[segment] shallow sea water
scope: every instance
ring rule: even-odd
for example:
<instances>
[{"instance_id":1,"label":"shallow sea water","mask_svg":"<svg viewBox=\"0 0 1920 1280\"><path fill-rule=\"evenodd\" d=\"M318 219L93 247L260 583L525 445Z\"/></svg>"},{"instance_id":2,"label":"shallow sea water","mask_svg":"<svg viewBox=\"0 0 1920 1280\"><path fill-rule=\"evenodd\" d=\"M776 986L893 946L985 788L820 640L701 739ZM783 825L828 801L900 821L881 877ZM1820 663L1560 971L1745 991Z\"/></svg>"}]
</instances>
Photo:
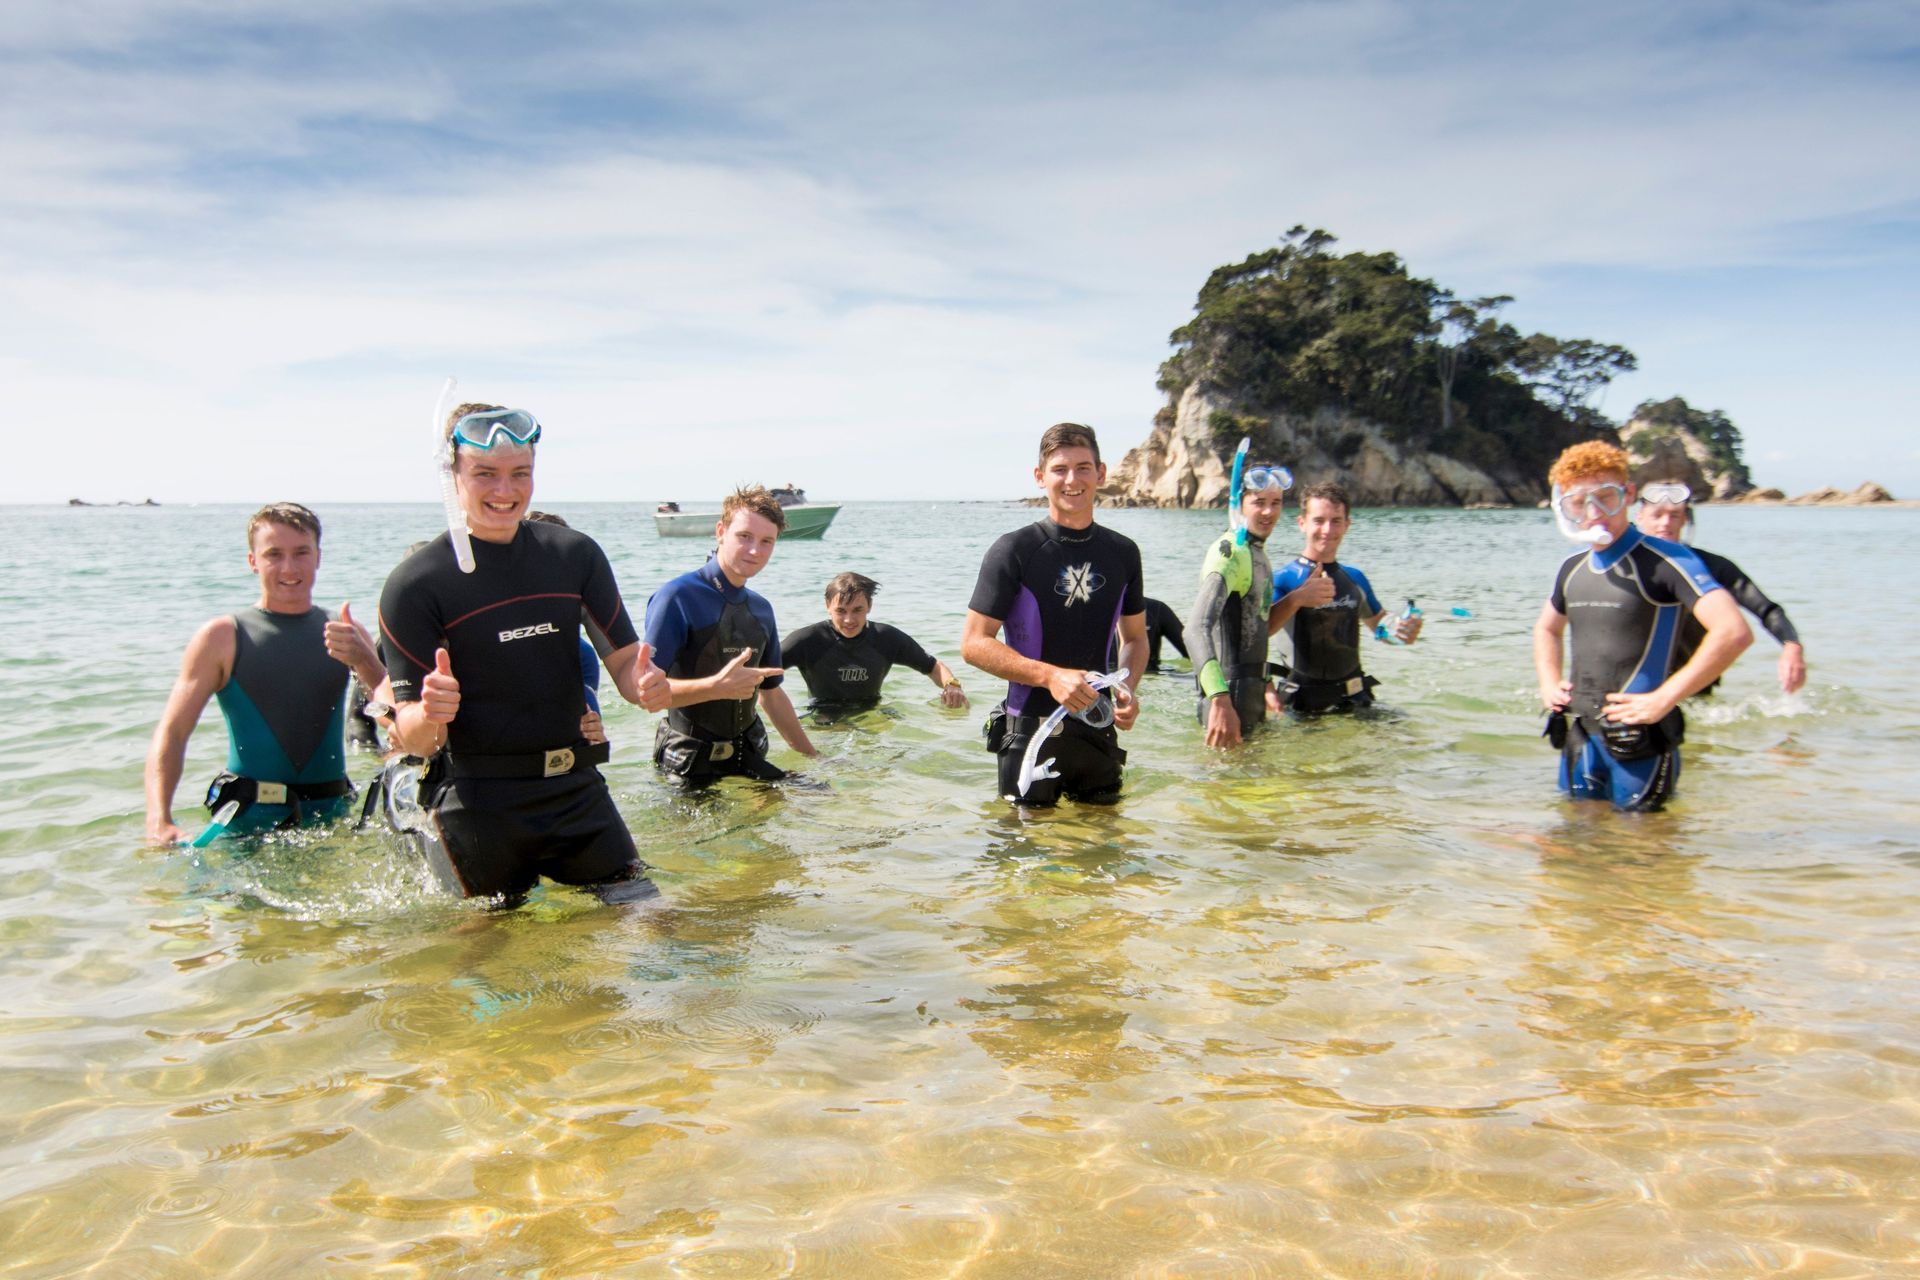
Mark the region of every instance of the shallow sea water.
<instances>
[{"instance_id":1,"label":"shallow sea water","mask_svg":"<svg viewBox=\"0 0 1920 1280\"><path fill-rule=\"evenodd\" d=\"M1908 774L1920 737L1911 673L1920 651L1920 511L1705 510L1700 534L1787 605L1808 643L1813 677L1801 696L1780 695L1765 635L1692 722L1679 798L1665 814L1633 817L1558 799L1533 703L1527 632L1564 547L1540 512L1363 512L1346 549L1392 604L1413 592L1433 619L1422 645L1370 653L1387 713L1275 728L1232 755L1203 749L1184 677L1148 677L1122 803L1021 819L997 801L978 727L995 694L956 660L958 630L981 551L1034 513L1009 504L852 504L823 543L784 545L760 581L788 629L815 618L825 578L855 567L883 582L876 609L960 669L975 706L948 713L916 674L896 672L881 710L813 727L819 789L735 783L693 799L664 788L646 762L653 717L616 705L609 778L670 907L636 915L552 885L507 914L436 897L423 870L378 836L311 832L198 856L141 847L140 765L183 644L200 620L248 601L242 509L0 509L0 688L13 712L0 735L0 1255L12 1276L819 1276L1846 1277L1920 1274L1920 813ZM329 507L320 600L367 616L398 550L435 528L430 507ZM701 549L655 538L644 505L555 504L607 547L632 606ZM1113 512L1100 517L1141 542L1150 590L1184 613L1217 513ZM225 754L212 710L193 740L180 815Z\"/></svg>"}]
</instances>

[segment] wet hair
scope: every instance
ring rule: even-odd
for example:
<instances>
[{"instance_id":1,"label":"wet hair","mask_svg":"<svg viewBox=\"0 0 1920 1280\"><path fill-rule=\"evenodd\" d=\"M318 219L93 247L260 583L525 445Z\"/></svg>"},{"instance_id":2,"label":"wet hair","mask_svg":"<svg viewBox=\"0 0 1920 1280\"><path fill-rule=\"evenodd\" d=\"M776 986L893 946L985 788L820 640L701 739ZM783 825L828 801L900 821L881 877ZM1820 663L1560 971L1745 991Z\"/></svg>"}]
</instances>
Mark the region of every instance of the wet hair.
<instances>
[{"instance_id":1,"label":"wet hair","mask_svg":"<svg viewBox=\"0 0 1920 1280\"><path fill-rule=\"evenodd\" d=\"M1350 516L1352 508L1350 496L1343 486L1333 481L1320 481L1308 485L1299 491L1298 499L1300 512L1304 517L1312 500L1318 499L1339 505L1343 514Z\"/></svg>"},{"instance_id":2,"label":"wet hair","mask_svg":"<svg viewBox=\"0 0 1920 1280\"><path fill-rule=\"evenodd\" d=\"M853 571L846 571L837 575L827 583L824 594L825 602L830 605L837 600L848 600L857 596L865 596L870 605L879 585L874 579Z\"/></svg>"},{"instance_id":3,"label":"wet hair","mask_svg":"<svg viewBox=\"0 0 1920 1280\"><path fill-rule=\"evenodd\" d=\"M1039 444L1038 465L1044 467L1049 457L1055 452L1065 448L1084 447L1092 451L1096 465L1100 463L1100 451L1094 429L1082 424L1063 422L1052 426L1043 433Z\"/></svg>"},{"instance_id":4,"label":"wet hair","mask_svg":"<svg viewBox=\"0 0 1920 1280\"><path fill-rule=\"evenodd\" d=\"M1564 488L1572 484L1605 476L1617 475L1624 482L1630 474L1630 462L1627 453L1617 445L1595 440L1572 445L1562 452L1550 470L1548 478L1550 485Z\"/></svg>"},{"instance_id":5,"label":"wet hair","mask_svg":"<svg viewBox=\"0 0 1920 1280\"><path fill-rule=\"evenodd\" d=\"M780 531L784 531L786 524L784 511L768 489L762 484L737 488L723 500L721 515L721 524L729 523L736 511L747 510L768 520Z\"/></svg>"},{"instance_id":6,"label":"wet hair","mask_svg":"<svg viewBox=\"0 0 1920 1280\"><path fill-rule=\"evenodd\" d=\"M571 528L567 521L559 515L537 510L529 510L523 518L524 522L553 524L563 528Z\"/></svg>"},{"instance_id":7,"label":"wet hair","mask_svg":"<svg viewBox=\"0 0 1920 1280\"><path fill-rule=\"evenodd\" d=\"M317 545L321 540L321 525L317 516L308 508L300 504L291 502L276 502L264 506L251 516L247 528L247 544L251 552L255 532L260 525L269 523L278 524L311 534Z\"/></svg>"}]
</instances>

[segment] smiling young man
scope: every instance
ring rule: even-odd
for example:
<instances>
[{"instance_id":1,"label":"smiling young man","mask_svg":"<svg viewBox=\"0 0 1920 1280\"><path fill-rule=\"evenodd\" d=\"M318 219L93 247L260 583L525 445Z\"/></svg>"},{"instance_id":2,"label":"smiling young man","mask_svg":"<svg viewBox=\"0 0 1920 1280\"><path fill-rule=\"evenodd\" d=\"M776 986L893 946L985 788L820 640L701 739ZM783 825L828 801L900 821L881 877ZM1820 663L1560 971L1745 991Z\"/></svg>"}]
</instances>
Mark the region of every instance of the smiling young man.
<instances>
[{"instance_id":1,"label":"smiling young man","mask_svg":"<svg viewBox=\"0 0 1920 1280\"><path fill-rule=\"evenodd\" d=\"M1275 602L1269 614L1270 632L1286 629L1292 648L1292 673L1277 695L1283 707L1309 713L1354 711L1373 705L1372 689L1380 682L1363 672L1359 649L1364 634L1371 634L1385 619L1385 611L1364 574L1356 568L1337 562L1340 546L1351 525L1351 504L1347 492L1338 484L1323 481L1302 489L1297 524L1306 542L1302 554L1274 575ZM1396 620L1393 636L1403 644L1416 643L1423 623L1418 616Z\"/></svg>"},{"instance_id":2,"label":"smiling young man","mask_svg":"<svg viewBox=\"0 0 1920 1280\"><path fill-rule=\"evenodd\" d=\"M945 663L931 656L913 638L897 628L869 620L877 581L851 570L837 575L824 588L828 619L810 624L785 637L781 647L783 667L799 669L816 708L867 707L878 703L882 684L894 664L905 665L929 677L940 690L944 706L963 709L968 703L959 681Z\"/></svg>"},{"instance_id":3,"label":"smiling young man","mask_svg":"<svg viewBox=\"0 0 1920 1280\"><path fill-rule=\"evenodd\" d=\"M581 735L585 706L579 648L583 609L610 642L605 665L622 697L651 711L663 707L667 686L638 639L605 555L590 537L557 524L527 522L540 426L526 411L466 403L451 411L446 430L457 496L472 543L475 571L463 574L444 532L401 562L385 583L380 620L395 701L393 737L400 750L430 760L418 790L457 890L517 903L543 877L588 890L609 903L632 902L658 896L597 766L608 758L606 746Z\"/></svg>"},{"instance_id":4,"label":"smiling young man","mask_svg":"<svg viewBox=\"0 0 1920 1280\"><path fill-rule=\"evenodd\" d=\"M1273 574L1264 546L1283 513L1285 495L1293 480L1289 471L1279 466L1255 466L1245 473L1240 513L1245 537L1232 530L1211 544L1201 572L1200 587L1186 629L1192 645L1191 657L1201 697L1198 712L1209 747L1231 747L1266 716L1267 670Z\"/></svg>"},{"instance_id":5,"label":"smiling young man","mask_svg":"<svg viewBox=\"0 0 1920 1280\"><path fill-rule=\"evenodd\" d=\"M1785 610L1759 589L1737 564L1723 556L1695 547L1691 548L1718 582L1729 590L1744 609L1754 615L1782 647L1776 673L1782 691L1790 694L1798 691L1806 681L1805 649ZM1649 481L1640 488L1636 525L1645 536L1683 543L1694 520L1690 489L1683 481ZM1682 666L1699 646L1704 630L1690 614L1681 624L1675 663ZM1713 683L1699 691L1702 696L1712 693Z\"/></svg>"},{"instance_id":6,"label":"smiling young man","mask_svg":"<svg viewBox=\"0 0 1920 1280\"><path fill-rule=\"evenodd\" d=\"M806 756L817 755L784 689L780 638L770 602L745 586L770 560L786 519L776 499L761 485L736 490L725 499L716 531L716 552L703 567L670 580L648 600L644 633L668 679L668 717L656 733L654 763L672 778L695 787L732 774L775 782L787 774L767 758L770 742L757 710L763 707L788 746Z\"/></svg>"},{"instance_id":7,"label":"smiling young man","mask_svg":"<svg viewBox=\"0 0 1920 1280\"><path fill-rule=\"evenodd\" d=\"M1118 745L1117 730L1131 729L1138 714L1137 687L1147 651L1140 553L1132 540L1094 523L1096 492L1106 475L1092 428L1060 422L1042 434L1034 479L1047 498L1047 518L999 538L983 559L963 630L962 657L971 665L1009 682L1007 697L988 722L988 748L997 754L1000 795L1025 806L1049 807L1062 795L1085 802L1109 803L1118 797L1126 754ZM1020 763L1030 739L1058 705L1072 713L1042 750L1054 760L1058 777L1036 779L1024 797L1019 790ZM1087 677L1121 668L1128 670L1125 684L1112 690L1112 721L1097 728L1079 719L1104 699Z\"/></svg>"},{"instance_id":8,"label":"smiling young man","mask_svg":"<svg viewBox=\"0 0 1920 1280\"><path fill-rule=\"evenodd\" d=\"M290 823L328 820L345 814L352 789L346 778L344 743L345 698L350 673L374 688L384 676L370 638L344 604L338 621L313 606L312 595L321 557L319 518L299 503L274 503L253 514L248 525L248 565L261 587L256 606L205 623L191 639L163 715L154 732L145 769L146 827L150 840L169 844L186 838L170 812L190 734L208 700L217 697L229 728L228 770L213 780L207 806L214 812L233 800L242 807L226 830L240 834Z\"/></svg>"},{"instance_id":9,"label":"smiling young man","mask_svg":"<svg viewBox=\"0 0 1920 1280\"><path fill-rule=\"evenodd\" d=\"M1635 495L1623 449L1592 440L1566 449L1550 470L1556 518L1565 534L1590 546L1565 560L1532 632L1540 699L1550 713L1549 732L1562 751L1558 785L1576 799L1609 799L1618 810L1652 811L1664 805L1678 779L1684 723L1678 704L1716 679L1752 641L1752 635L1733 598L1688 547L1645 536L1629 522L1629 507ZM1698 650L1683 664L1675 659L1679 622L1690 613L1704 631ZM1563 679L1564 649L1571 647L1572 676Z\"/></svg>"}]
</instances>

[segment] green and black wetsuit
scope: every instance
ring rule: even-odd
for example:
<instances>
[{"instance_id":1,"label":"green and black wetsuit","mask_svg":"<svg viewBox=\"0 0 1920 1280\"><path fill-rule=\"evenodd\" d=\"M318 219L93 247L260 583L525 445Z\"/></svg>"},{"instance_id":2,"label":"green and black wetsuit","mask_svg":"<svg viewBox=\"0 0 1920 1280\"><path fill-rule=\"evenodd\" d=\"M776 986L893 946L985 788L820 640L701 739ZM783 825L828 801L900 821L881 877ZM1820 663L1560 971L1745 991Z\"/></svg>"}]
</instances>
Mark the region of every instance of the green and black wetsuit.
<instances>
[{"instance_id":1,"label":"green and black wetsuit","mask_svg":"<svg viewBox=\"0 0 1920 1280\"><path fill-rule=\"evenodd\" d=\"M1224 692L1230 695L1243 732L1264 719L1268 645L1267 615L1272 599L1273 575L1262 540L1250 536L1243 545L1230 532L1212 542L1201 571L1199 592L1187 625L1191 656L1201 696L1198 718L1205 724L1208 700Z\"/></svg>"},{"instance_id":2,"label":"green and black wetsuit","mask_svg":"<svg viewBox=\"0 0 1920 1280\"><path fill-rule=\"evenodd\" d=\"M325 651L326 612L316 607L300 614L275 613L255 606L234 613L235 649L232 674L216 696L227 723L230 743L227 770L209 786L208 808L215 811L230 799L240 799L244 808L228 829L233 833L258 832L286 823L332 820L348 811L352 789L346 778L344 731L349 669Z\"/></svg>"}]
</instances>

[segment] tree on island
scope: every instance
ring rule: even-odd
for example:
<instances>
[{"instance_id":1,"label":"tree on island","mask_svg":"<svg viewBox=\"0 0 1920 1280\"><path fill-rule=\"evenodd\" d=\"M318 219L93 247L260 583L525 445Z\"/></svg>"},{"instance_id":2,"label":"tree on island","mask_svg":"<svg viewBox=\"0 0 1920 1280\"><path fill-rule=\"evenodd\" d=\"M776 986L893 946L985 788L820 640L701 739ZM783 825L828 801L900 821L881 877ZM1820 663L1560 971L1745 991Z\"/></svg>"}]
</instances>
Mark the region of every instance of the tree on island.
<instances>
[{"instance_id":1,"label":"tree on island","mask_svg":"<svg viewBox=\"0 0 1920 1280\"><path fill-rule=\"evenodd\" d=\"M1630 350L1591 339L1522 334L1498 315L1511 296L1465 299L1409 272L1393 252L1334 254L1335 236L1296 225L1277 246L1213 271L1199 292L1194 318L1171 333L1174 352L1161 367L1158 384L1174 404L1195 381L1217 388L1256 417L1284 414L1304 418L1326 409L1377 423L1396 443L1465 461L1493 474L1538 474L1568 442L1614 435L1614 426L1593 406L1612 379L1637 367ZM1217 424L1219 436L1237 436L1248 424L1244 415Z\"/></svg>"}]
</instances>

